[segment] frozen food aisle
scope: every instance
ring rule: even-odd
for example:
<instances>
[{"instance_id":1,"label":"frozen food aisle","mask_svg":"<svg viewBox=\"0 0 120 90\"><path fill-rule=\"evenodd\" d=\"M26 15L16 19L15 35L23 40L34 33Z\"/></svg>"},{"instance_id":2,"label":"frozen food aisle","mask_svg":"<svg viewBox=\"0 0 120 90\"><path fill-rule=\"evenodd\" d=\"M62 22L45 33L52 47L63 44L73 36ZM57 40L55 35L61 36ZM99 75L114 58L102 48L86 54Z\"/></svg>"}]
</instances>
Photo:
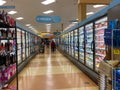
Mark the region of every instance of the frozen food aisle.
<instances>
[{"instance_id":1,"label":"frozen food aisle","mask_svg":"<svg viewBox=\"0 0 120 90\"><path fill-rule=\"evenodd\" d=\"M19 86L19 90L98 90L98 88L96 84L87 76L75 66L65 57L59 52L58 51L51 53L50 49L46 49L45 53L44 54L40 54L36 55L36 57L31 60L31 62L25 67L21 73L20 73L18 78L19 78L18 82ZM13 81L10 85L9 87L14 88L15 81Z\"/></svg>"}]
</instances>

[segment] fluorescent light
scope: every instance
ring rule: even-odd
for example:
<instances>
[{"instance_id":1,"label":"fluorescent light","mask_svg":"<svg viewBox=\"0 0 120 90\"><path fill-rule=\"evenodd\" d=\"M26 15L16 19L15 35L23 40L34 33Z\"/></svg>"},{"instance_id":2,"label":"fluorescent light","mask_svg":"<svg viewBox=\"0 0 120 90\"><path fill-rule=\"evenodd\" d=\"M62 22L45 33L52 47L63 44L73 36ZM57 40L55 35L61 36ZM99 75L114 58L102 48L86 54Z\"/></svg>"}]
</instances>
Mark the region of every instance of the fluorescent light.
<instances>
[{"instance_id":1,"label":"fluorescent light","mask_svg":"<svg viewBox=\"0 0 120 90\"><path fill-rule=\"evenodd\" d=\"M71 22L75 24L79 22Z\"/></svg>"},{"instance_id":2,"label":"fluorescent light","mask_svg":"<svg viewBox=\"0 0 120 90\"><path fill-rule=\"evenodd\" d=\"M106 5L93 5L94 8L97 8L105 6Z\"/></svg>"},{"instance_id":3,"label":"fluorescent light","mask_svg":"<svg viewBox=\"0 0 120 90\"><path fill-rule=\"evenodd\" d=\"M91 15L95 13L93 12L90 12L86 13L86 15Z\"/></svg>"},{"instance_id":4,"label":"fluorescent light","mask_svg":"<svg viewBox=\"0 0 120 90\"><path fill-rule=\"evenodd\" d=\"M46 5L48 5L55 2L57 0L46 0L42 2L41 3L41 4Z\"/></svg>"},{"instance_id":5,"label":"fluorescent light","mask_svg":"<svg viewBox=\"0 0 120 90\"><path fill-rule=\"evenodd\" d=\"M29 28L34 28L31 26L29 26Z\"/></svg>"},{"instance_id":6,"label":"fluorescent light","mask_svg":"<svg viewBox=\"0 0 120 90\"><path fill-rule=\"evenodd\" d=\"M53 13L55 11L51 10L49 10L42 13L46 14Z\"/></svg>"},{"instance_id":7,"label":"fluorescent light","mask_svg":"<svg viewBox=\"0 0 120 90\"><path fill-rule=\"evenodd\" d=\"M20 20L25 19L22 17L19 17L15 19Z\"/></svg>"},{"instance_id":8,"label":"fluorescent light","mask_svg":"<svg viewBox=\"0 0 120 90\"><path fill-rule=\"evenodd\" d=\"M0 6L5 4L6 2L7 1L1 0L0 1Z\"/></svg>"},{"instance_id":9,"label":"fluorescent light","mask_svg":"<svg viewBox=\"0 0 120 90\"><path fill-rule=\"evenodd\" d=\"M52 24L46 24L46 26L50 26Z\"/></svg>"},{"instance_id":10,"label":"fluorescent light","mask_svg":"<svg viewBox=\"0 0 120 90\"><path fill-rule=\"evenodd\" d=\"M26 24L26 26L30 26L32 24Z\"/></svg>"},{"instance_id":11,"label":"fluorescent light","mask_svg":"<svg viewBox=\"0 0 120 90\"><path fill-rule=\"evenodd\" d=\"M12 15L17 13L17 11L10 11L7 13Z\"/></svg>"}]
</instances>

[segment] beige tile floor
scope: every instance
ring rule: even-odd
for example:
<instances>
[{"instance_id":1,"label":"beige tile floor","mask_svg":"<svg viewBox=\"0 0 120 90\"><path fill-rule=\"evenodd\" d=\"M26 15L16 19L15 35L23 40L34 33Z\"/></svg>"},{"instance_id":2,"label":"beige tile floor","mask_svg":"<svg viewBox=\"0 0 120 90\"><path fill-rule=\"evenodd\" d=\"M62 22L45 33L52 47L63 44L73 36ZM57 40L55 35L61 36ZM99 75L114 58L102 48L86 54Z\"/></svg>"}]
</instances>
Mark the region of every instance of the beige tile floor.
<instances>
[{"instance_id":1,"label":"beige tile floor","mask_svg":"<svg viewBox=\"0 0 120 90\"><path fill-rule=\"evenodd\" d=\"M98 86L90 79L81 71L75 66L65 57L57 51L53 53L51 53L49 49L46 49L46 52L43 54L38 54L22 71L19 75L19 79L18 84L19 82L19 90L98 90ZM10 85L9 87L14 88L16 84L15 79Z\"/></svg>"}]
</instances>

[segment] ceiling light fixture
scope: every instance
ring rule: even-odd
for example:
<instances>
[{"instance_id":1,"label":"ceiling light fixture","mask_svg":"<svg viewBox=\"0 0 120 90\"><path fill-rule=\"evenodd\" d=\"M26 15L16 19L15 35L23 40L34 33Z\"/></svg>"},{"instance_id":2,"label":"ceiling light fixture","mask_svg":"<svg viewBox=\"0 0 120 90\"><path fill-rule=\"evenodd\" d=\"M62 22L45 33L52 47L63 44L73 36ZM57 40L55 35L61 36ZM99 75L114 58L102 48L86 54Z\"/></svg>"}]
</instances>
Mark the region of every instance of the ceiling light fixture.
<instances>
[{"instance_id":1,"label":"ceiling light fixture","mask_svg":"<svg viewBox=\"0 0 120 90\"><path fill-rule=\"evenodd\" d=\"M30 26L32 24L26 24L26 26Z\"/></svg>"},{"instance_id":2,"label":"ceiling light fixture","mask_svg":"<svg viewBox=\"0 0 120 90\"><path fill-rule=\"evenodd\" d=\"M20 20L25 19L22 17L19 17L15 19Z\"/></svg>"},{"instance_id":3,"label":"ceiling light fixture","mask_svg":"<svg viewBox=\"0 0 120 90\"><path fill-rule=\"evenodd\" d=\"M95 13L93 12L90 12L86 13L86 15L91 15Z\"/></svg>"},{"instance_id":4,"label":"ceiling light fixture","mask_svg":"<svg viewBox=\"0 0 120 90\"><path fill-rule=\"evenodd\" d=\"M42 13L46 14L53 13L55 11L51 10L49 10Z\"/></svg>"},{"instance_id":5,"label":"ceiling light fixture","mask_svg":"<svg viewBox=\"0 0 120 90\"><path fill-rule=\"evenodd\" d=\"M52 24L46 24L46 26L50 26Z\"/></svg>"},{"instance_id":6,"label":"ceiling light fixture","mask_svg":"<svg viewBox=\"0 0 120 90\"><path fill-rule=\"evenodd\" d=\"M4 5L6 2L7 1L1 0L0 1L0 6Z\"/></svg>"},{"instance_id":7,"label":"ceiling light fixture","mask_svg":"<svg viewBox=\"0 0 120 90\"><path fill-rule=\"evenodd\" d=\"M30 26L28 27L32 29L34 27Z\"/></svg>"},{"instance_id":8,"label":"ceiling light fixture","mask_svg":"<svg viewBox=\"0 0 120 90\"><path fill-rule=\"evenodd\" d=\"M97 8L105 6L106 5L93 5L94 8Z\"/></svg>"},{"instance_id":9,"label":"ceiling light fixture","mask_svg":"<svg viewBox=\"0 0 120 90\"><path fill-rule=\"evenodd\" d=\"M17 13L17 11L10 11L7 13L12 15Z\"/></svg>"},{"instance_id":10,"label":"ceiling light fixture","mask_svg":"<svg viewBox=\"0 0 120 90\"><path fill-rule=\"evenodd\" d=\"M41 3L41 4L46 5L48 5L55 2L57 0L46 0L42 2Z\"/></svg>"}]
</instances>

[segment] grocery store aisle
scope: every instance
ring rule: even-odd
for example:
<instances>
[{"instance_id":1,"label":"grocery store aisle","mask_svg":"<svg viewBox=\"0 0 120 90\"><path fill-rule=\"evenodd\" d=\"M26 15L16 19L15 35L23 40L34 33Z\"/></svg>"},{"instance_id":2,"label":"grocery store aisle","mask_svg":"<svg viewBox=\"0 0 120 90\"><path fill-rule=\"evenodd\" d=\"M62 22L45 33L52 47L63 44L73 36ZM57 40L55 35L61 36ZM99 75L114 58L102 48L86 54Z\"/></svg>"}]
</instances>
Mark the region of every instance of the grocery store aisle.
<instances>
[{"instance_id":1,"label":"grocery store aisle","mask_svg":"<svg viewBox=\"0 0 120 90\"><path fill-rule=\"evenodd\" d=\"M75 66L65 57L57 51L53 53L51 53L49 49L46 49L46 52L43 54L38 54L24 69L19 75L19 90L98 90L97 85L91 80ZM14 83L13 81L11 85L14 85L15 81Z\"/></svg>"}]
</instances>

